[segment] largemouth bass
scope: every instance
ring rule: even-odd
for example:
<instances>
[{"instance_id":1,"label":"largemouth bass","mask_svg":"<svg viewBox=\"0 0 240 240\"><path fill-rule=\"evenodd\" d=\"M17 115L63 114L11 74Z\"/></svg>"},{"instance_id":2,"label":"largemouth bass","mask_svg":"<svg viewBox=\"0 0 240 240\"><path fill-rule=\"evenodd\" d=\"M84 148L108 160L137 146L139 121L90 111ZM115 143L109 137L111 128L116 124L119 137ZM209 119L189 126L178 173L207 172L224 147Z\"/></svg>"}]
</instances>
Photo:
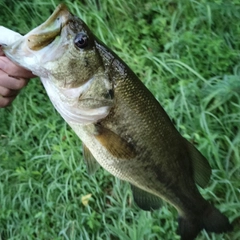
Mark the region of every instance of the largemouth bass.
<instances>
[{"instance_id":1,"label":"largemouth bass","mask_svg":"<svg viewBox=\"0 0 240 240\"><path fill-rule=\"evenodd\" d=\"M178 232L183 240L193 240L202 229L212 232L221 233L231 230L232 226L224 215L202 197L196 185L204 188L210 179L211 169L206 159L194 146L181 136L162 107L150 92L126 64L94 35L83 21L70 13L64 5L59 5L46 22L34 29L14 43L3 48L7 57L17 64L31 71L40 77L53 105L82 141L84 150L84 158L90 173L95 171L97 162L105 169L115 176L130 183L132 187L133 197L138 206L145 210L160 209L162 199L173 205L179 213L179 223Z\"/></svg>"}]
</instances>

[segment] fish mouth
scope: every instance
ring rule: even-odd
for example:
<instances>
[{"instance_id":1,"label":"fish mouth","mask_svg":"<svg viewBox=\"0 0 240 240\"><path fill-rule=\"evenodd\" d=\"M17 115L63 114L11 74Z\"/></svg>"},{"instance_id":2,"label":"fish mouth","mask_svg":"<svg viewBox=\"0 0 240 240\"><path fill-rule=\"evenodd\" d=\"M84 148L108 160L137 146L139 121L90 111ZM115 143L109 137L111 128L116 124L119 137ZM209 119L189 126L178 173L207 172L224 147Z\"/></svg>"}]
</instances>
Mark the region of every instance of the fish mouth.
<instances>
[{"instance_id":1,"label":"fish mouth","mask_svg":"<svg viewBox=\"0 0 240 240\"><path fill-rule=\"evenodd\" d=\"M69 18L71 14L69 12L67 8L64 4L60 4L46 21L38 27L33 30L26 35L27 41L27 45L30 49L34 51L38 51L50 44L51 42L55 40L57 36L60 36L62 30L67 23Z\"/></svg>"},{"instance_id":2,"label":"fish mouth","mask_svg":"<svg viewBox=\"0 0 240 240\"><path fill-rule=\"evenodd\" d=\"M73 17L64 4L60 4L46 21L39 26L32 30L12 44L3 46L2 48L6 56L12 61L16 64L27 69L31 71L36 75L42 77L46 77L47 73L40 67L47 62L57 58L61 56L64 52L68 43L68 28L69 22Z\"/></svg>"}]
</instances>

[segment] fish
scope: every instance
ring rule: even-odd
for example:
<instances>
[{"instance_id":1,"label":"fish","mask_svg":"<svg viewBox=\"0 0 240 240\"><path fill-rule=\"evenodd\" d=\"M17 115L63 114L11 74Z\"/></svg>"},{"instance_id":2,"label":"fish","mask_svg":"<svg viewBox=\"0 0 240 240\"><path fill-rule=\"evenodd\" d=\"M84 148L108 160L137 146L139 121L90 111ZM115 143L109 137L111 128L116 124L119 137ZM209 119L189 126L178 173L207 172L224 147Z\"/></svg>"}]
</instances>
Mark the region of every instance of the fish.
<instances>
[{"instance_id":1,"label":"fish","mask_svg":"<svg viewBox=\"0 0 240 240\"><path fill-rule=\"evenodd\" d=\"M46 21L13 43L2 47L7 57L18 65L31 71L40 78L53 105L62 117L81 140L83 145L83 155L89 174L94 174L100 165L109 172L120 179L130 183L134 201L139 208L148 211L156 210L161 208L163 200L175 207L178 213L178 227L177 232L183 240L193 240L204 229L209 232L221 233L231 231L233 227L228 218L210 203L203 198L199 191L198 187L205 188L210 180L211 168L206 158L188 141L180 134L161 105L143 83L125 63L97 37L81 19L70 12L64 4L60 4Z\"/></svg>"}]
</instances>

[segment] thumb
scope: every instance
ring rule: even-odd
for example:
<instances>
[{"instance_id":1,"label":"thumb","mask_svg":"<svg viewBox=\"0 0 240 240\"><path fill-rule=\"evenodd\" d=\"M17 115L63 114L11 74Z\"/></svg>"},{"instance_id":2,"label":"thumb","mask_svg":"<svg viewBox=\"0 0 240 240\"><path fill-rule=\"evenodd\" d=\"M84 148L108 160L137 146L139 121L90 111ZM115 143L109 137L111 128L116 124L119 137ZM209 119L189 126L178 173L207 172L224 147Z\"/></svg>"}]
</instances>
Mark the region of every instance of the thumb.
<instances>
[{"instance_id":1,"label":"thumb","mask_svg":"<svg viewBox=\"0 0 240 240\"><path fill-rule=\"evenodd\" d=\"M20 34L9 29L2 26L0 26L0 45L8 45L13 43L22 37L22 35L20 35Z\"/></svg>"}]
</instances>

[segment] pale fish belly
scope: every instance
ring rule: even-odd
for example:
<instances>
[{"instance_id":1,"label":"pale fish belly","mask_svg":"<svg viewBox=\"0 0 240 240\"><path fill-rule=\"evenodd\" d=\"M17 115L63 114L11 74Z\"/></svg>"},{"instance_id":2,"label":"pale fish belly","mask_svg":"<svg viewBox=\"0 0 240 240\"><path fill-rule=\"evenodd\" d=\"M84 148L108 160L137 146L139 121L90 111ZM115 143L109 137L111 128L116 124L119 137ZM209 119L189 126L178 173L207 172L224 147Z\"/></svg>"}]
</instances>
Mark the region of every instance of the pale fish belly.
<instances>
[{"instance_id":1,"label":"pale fish belly","mask_svg":"<svg viewBox=\"0 0 240 240\"><path fill-rule=\"evenodd\" d=\"M107 149L102 146L89 129L94 125L92 124L87 125L89 126L73 123L69 123L70 126L77 135L88 148L89 149L96 160L103 168L113 175L121 179L127 181L132 182L134 181L131 176L131 168L127 168L130 170L129 174L127 170L126 172L126 166L124 165L129 163L129 160L120 159L120 160L110 154Z\"/></svg>"},{"instance_id":2,"label":"pale fish belly","mask_svg":"<svg viewBox=\"0 0 240 240\"><path fill-rule=\"evenodd\" d=\"M154 176L154 173L151 174L151 178L149 180L141 165L137 164L139 159L136 158L132 159L118 159L109 153L107 149L100 144L93 134L89 131L89 127L94 124L90 124L87 128L86 126L72 123L68 125L70 125L73 130L82 141L89 149L96 160L103 168L116 177L120 179L128 182L143 189L148 192L150 192L155 195L161 196L159 189L162 189L164 187L162 183L156 180L157 176ZM153 188L149 186L155 186Z\"/></svg>"}]
</instances>

